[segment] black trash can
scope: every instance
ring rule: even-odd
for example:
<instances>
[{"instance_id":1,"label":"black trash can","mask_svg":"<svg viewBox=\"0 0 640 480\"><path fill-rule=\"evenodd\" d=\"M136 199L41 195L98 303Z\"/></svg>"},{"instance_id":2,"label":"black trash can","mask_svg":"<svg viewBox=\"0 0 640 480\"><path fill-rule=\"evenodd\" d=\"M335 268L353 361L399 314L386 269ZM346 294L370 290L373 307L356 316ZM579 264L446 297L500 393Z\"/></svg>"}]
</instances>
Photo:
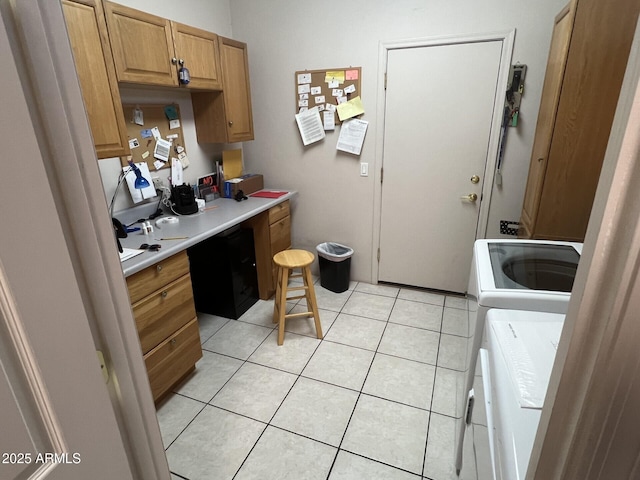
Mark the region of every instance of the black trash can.
<instances>
[{"instance_id":1,"label":"black trash can","mask_svg":"<svg viewBox=\"0 0 640 480\"><path fill-rule=\"evenodd\" d=\"M317 250L319 258L319 262L321 282L321 286L335 293L341 293L348 289L350 278L350 271L351 257L354 251L349 247L333 242L326 242L318 245Z\"/></svg>"}]
</instances>

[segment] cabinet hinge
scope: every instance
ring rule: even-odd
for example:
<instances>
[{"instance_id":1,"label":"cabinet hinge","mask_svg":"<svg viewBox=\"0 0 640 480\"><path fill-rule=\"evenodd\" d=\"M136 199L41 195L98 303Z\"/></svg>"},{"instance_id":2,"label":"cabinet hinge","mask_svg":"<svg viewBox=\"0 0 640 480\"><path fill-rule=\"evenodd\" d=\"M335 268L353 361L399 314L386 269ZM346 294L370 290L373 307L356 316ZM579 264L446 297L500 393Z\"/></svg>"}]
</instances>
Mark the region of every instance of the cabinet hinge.
<instances>
[{"instance_id":1,"label":"cabinet hinge","mask_svg":"<svg viewBox=\"0 0 640 480\"><path fill-rule=\"evenodd\" d=\"M386 91L387 87L387 72L385 72L384 75L384 88Z\"/></svg>"},{"instance_id":2,"label":"cabinet hinge","mask_svg":"<svg viewBox=\"0 0 640 480\"><path fill-rule=\"evenodd\" d=\"M378 248L377 251L377 260L379 263L380 259L380 248Z\"/></svg>"},{"instance_id":3,"label":"cabinet hinge","mask_svg":"<svg viewBox=\"0 0 640 480\"><path fill-rule=\"evenodd\" d=\"M109 380L109 373L105 362L103 353L99 350L96 350L97 355L102 373L106 384Z\"/></svg>"},{"instance_id":4,"label":"cabinet hinge","mask_svg":"<svg viewBox=\"0 0 640 480\"><path fill-rule=\"evenodd\" d=\"M381 170L380 179L381 185L383 182L383 173L384 171L382 166Z\"/></svg>"}]
</instances>

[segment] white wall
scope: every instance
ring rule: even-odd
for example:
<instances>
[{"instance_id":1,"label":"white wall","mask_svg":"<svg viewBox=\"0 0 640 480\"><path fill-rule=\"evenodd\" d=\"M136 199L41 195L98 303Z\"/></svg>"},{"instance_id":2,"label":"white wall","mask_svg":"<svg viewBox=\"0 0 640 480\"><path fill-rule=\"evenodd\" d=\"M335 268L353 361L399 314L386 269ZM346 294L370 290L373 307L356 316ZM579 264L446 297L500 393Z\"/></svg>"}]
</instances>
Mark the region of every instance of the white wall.
<instances>
[{"instance_id":1,"label":"white wall","mask_svg":"<svg viewBox=\"0 0 640 480\"><path fill-rule=\"evenodd\" d=\"M195 183L197 177L212 172L214 159L221 158L222 148L236 148L236 146L206 144L200 145L197 142L190 95L188 91L176 89L138 88L130 88L122 87L120 91L123 103L177 103L180 109L186 148L191 165L184 172L186 182ZM231 37L229 0L116 0L117 3L219 34L227 37ZM99 166L108 203L115 190L121 167L119 158L99 160ZM125 187L118 195L115 205L116 211L133 205ZM152 172L152 176L167 178L169 174L169 169L164 169L157 172Z\"/></svg>"},{"instance_id":2,"label":"white wall","mask_svg":"<svg viewBox=\"0 0 640 480\"><path fill-rule=\"evenodd\" d=\"M379 42L457 34L482 33L517 29L513 61L528 64L528 69L518 128L510 130L503 168L503 186L494 190L488 227L488 237L499 236L499 219L515 220L519 219L554 17L567 0L544 0L533 2L518 0L488 0L480 3L470 0L358 0L348 1L326 0L320 4L311 1L277 0L262 2L251 0L229 0L234 38L248 43L255 136L255 140L244 144L244 158L249 171L265 174L266 187L294 189L300 192L293 215L293 245L313 250L321 241L332 240L352 246L356 252L352 261L352 279L373 282L371 260L378 233L373 230L375 182L380 178L372 169L369 177L359 177L359 161L375 164L376 154L377 106L384 98L376 98L383 72L378 71ZM361 158L335 152L338 131L329 134L322 143L303 147L295 123L294 71L308 69L320 69L347 66L362 66L362 98L366 112L363 118L370 122ZM406 214L410 215L425 206L408 204ZM472 72L465 72L472 82Z\"/></svg>"}]
</instances>

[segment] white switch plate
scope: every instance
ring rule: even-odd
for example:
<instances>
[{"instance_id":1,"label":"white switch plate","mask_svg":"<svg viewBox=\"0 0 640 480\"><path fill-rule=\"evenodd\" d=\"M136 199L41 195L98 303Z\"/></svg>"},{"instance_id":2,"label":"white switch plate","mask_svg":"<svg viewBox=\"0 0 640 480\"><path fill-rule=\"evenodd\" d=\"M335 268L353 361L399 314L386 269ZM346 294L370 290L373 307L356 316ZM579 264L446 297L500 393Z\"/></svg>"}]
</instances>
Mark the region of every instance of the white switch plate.
<instances>
[{"instance_id":1,"label":"white switch plate","mask_svg":"<svg viewBox=\"0 0 640 480\"><path fill-rule=\"evenodd\" d=\"M360 176L368 176L368 163L361 163L360 166Z\"/></svg>"}]
</instances>

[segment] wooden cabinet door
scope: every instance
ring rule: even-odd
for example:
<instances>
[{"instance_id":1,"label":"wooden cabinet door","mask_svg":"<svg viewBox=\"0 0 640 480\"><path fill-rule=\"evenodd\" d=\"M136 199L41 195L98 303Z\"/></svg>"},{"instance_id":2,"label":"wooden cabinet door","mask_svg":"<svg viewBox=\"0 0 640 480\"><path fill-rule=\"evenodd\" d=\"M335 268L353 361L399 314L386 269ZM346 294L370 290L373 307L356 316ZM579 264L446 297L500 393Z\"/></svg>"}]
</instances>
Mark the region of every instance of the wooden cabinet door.
<instances>
[{"instance_id":1,"label":"wooden cabinet door","mask_svg":"<svg viewBox=\"0 0 640 480\"><path fill-rule=\"evenodd\" d=\"M521 237L530 238L534 230L548 159L554 128L557 108L560 95L575 12L575 1L573 1L556 16L543 86L540 106L525 193L521 221L521 228L519 233Z\"/></svg>"},{"instance_id":2,"label":"wooden cabinet door","mask_svg":"<svg viewBox=\"0 0 640 480\"><path fill-rule=\"evenodd\" d=\"M247 47L244 43L220 37L220 53L223 78L223 92L227 126L227 142L239 142L254 139L253 128L251 98L248 64Z\"/></svg>"},{"instance_id":3,"label":"wooden cabinet door","mask_svg":"<svg viewBox=\"0 0 640 480\"><path fill-rule=\"evenodd\" d=\"M175 58L170 21L166 19L117 4L110 2L104 2L105 10L111 45L114 57L118 81L131 83L170 86L178 86L177 71L175 65L171 60Z\"/></svg>"},{"instance_id":4,"label":"wooden cabinet door","mask_svg":"<svg viewBox=\"0 0 640 480\"><path fill-rule=\"evenodd\" d=\"M171 22L174 46L179 68L182 61L189 72L191 80L187 87L197 89L222 90L222 81L220 76L218 38L216 34L175 22Z\"/></svg>"},{"instance_id":5,"label":"wooden cabinet door","mask_svg":"<svg viewBox=\"0 0 640 480\"><path fill-rule=\"evenodd\" d=\"M126 129L117 82L102 6L99 0L64 0L62 3L69 37L74 56L75 64L82 92L84 103L92 133L97 157L104 158L127 155L129 151Z\"/></svg>"},{"instance_id":6,"label":"wooden cabinet door","mask_svg":"<svg viewBox=\"0 0 640 480\"><path fill-rule=\"evenodd\" d=\"M533 238L576 241L583 241L585 235L606 150L640 10L640 3L636 0L580 0L577 4L574 23L554 129Z\"/></svg>"}]
</instances>

